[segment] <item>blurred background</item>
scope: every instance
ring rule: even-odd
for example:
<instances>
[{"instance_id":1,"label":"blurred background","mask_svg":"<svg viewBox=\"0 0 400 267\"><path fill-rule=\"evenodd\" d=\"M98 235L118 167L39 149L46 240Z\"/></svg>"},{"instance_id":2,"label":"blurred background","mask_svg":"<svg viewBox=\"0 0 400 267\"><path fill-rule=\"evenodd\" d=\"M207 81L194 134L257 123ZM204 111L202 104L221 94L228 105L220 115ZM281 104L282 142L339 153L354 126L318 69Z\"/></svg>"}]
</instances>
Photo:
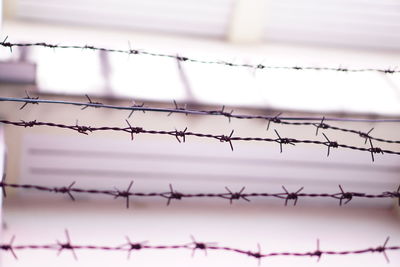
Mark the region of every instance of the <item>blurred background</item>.
<instances>
[{"instance_id":1,"label":"blurred background","mask_svg":"<svg viewBox=\"0 0 400 267\"><path fill-rule=\"evenodd\" d=\"M130 49L189 57L204 60L274 66L296 66L398 69L400 60L400 2L396 0L202 0L96 0L2 0L0 41L19 42L44 42L63 45L85 45L119 49ZM235 142L233 153L227 143L187 137L186 143L178 143L174 137L139 135L131 142L129 134L101 132L86 136L65 130L42 127L25 128L0 125L0 149L8 182L65 187L75 180L77 187L100 189L125 189L133 179L133 191L147 192L168 191L171 183L178 192L225 192L225 186L236 192L246 185L246 192L282 192L282 184L292 192L304 186L303 192L338 193L340 183L346 190L373 193L395 190L400 182L400 160L398 156L376 154L373 164L369 153L333 148L328 159L325 148L311 145L284 146L281 154L278 144ZM173 109L175 99L180 107L205 110L234 110L234 114L304 116L372 119L400 117L400 74L274 69L262 70L178 61L171 58L101 52L86 49L12 48L0 47L0 97L26 97L25 90L33 98L87 102L86 93L94 101L106 104L130 106L134 104ZM319 237L322 250L349 250L380 246L390 236L389 245L400 245L399 209L395 201L380 199L355 199L340 208L338 201L300 198L297 205L285 207L283 200L253 199L249 202L211 199L173 201L167 208L165 199L149 198L132 198L128 210L123 199L75 194L76 202L63 195L8 190L7 198L3 199L1 240L6 243L16 234L15 244L47 244L65 240L64 229L68 229L73 243L118 245L126 243L125 235L136 241L148 240L150 244L189 243L191 234L201 241L256 251L258 242L263 252L280 251L314 251ZM108 266L112 265L171 266L257 266L253 258L210 250L206 258L200 250L192 259L189 251L140 251L132 254L129 262L123 252L77 251L78 262L66 250L58 258L55 251L17 251L18 262L8 253L1 253L1 266ZM301 127L273 124L269 130L265 120L229 120L223 117L134 112L129 120L132 125L155 130L183 130L186 126L190 131L227 135L234 129L237 136L265 137L276 138L274 128L284 137L324 140L312 125ZM125 127L130 112L56 105L28 105L20 111L22 104L0 102L0 119L33 120L70 124ZM295 266L379 266L387 263L382 255L367 254L355 256L325 256L317 263L316 258L281 257L264 259L260 265ZM374 127L371 135L400 141L400 123L331 122L331 125L367 132ZM360 136L329 130L322 130L332 141L370 148ZM387 252L391 262L387 266L399 266L400 253ZM400 144L378 143L379 148L400 151Z\"/></svg>"}]
</instances>

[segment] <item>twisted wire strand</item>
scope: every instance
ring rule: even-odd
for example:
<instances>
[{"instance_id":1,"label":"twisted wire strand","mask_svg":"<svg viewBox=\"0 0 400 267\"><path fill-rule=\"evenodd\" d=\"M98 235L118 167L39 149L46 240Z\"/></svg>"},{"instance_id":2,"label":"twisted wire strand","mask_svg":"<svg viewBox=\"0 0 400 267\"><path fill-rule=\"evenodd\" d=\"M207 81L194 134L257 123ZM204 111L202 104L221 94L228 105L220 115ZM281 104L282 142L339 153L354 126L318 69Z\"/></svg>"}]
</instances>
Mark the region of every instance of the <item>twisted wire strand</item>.
<instances>
[{"instance_id":1,"label":"twisted wire strand","mask_svg":"<svg viewBox=\"0 0 400 267\"><path fill-rule=\"evenodd\" d=\"M147 242L133 242L126 236L127 243L117 246L76 244L72 242L68 232L66 229L66 242L57 241L56 243L48 244L34 244L14 245L15 236L12 237L10 242L0 244L0 250L11 253L15 259L18 259L16 251L21 250L56 250L58 255L65 251L70 251L75 259L78 259L76 252L76 250L118 251L127 252L128 254L128 260L133 251L137 252L140 250L192 250L192 258L196 250L203 250L207 256L207 250L223 252L230 252L244 255L255 258L260 261L263 258L282 256L309 257L315 257L319 261L323 255L338 255L342 256L349 255L355 255L373 253L382 253L388 263L389 261L386 251L395 251L400 250L400 246L386 246L389 240L389 236L382 245L362 249L350 250L342 250L338 251L330 250L321 250L320 247L319 240L317 240L317 249L304 252L272 252L262 253L259 244L258 246L258 250L248 250L225 246L219 246L214 243L198 242L192 235L190 243L167 245L148 245Z\"/></svg>"},{"instance_id":2,"label":"twisted wire strand","mask_svg":"<svg viewBox=\"0 0 400 267\"><path fill-rule=\"evenodd\" d=\"M388 74L395 74L400 73L400 70L393 68L351 68L339 67L295 66L283 66L271 65L257 64L237 63L220 60L209 60L199 59L172 54L159 53L138 49L115 49L98 47L91 45L66 45L52 44L43 42L29 43L21 43L7 42L7 36L0 45L6 48L9 48L11 52L13 47L41 47L55 49L74 49L98 51L113 53L118 53L130 55L143 55L155 57L168 58L183 62L188 62L212 65L220 65L228 67L233 67L263 70L288 70L299 71L304 70L325 71L346 72L350 73L367 72L374 72Z\"/></svg>"},{"instance_id":3,"label":"twisted wire strand","mask_svg":"<svg viewBox=\"0 0 400 267\"><path fill-rule=\"evenodd\" d=\"M182 200L192 198L216 198L228 200L232 205L233 201L244 200L248 202L253 198L274 198L283 200L286 207L289 201L293 201L293 205L296 205L299 198L329 198L339 201L339 205L347 204L355 198L376 199L397 199L400 207L400 186L395 191L387 191L375 194L369 194L362 192L345 191L341 185L339 185L340 192L334 193L303 193L304 186L293 192L288 191L283 185L282 187L283 191L278 193L258 192L245 192L245 187L242 187L240 191L232 191L227 187L225 187L226 191L222 193L185 193L180 191L176 191L170 183L169 187L169 191L159 192L132 192L133 181L128 185L127 189L123 190L118 189L110 190L88 189L76 187L76 183L74 182L67 186L49 186L30 184L15 184L5 182L5 177L0 183L4 196L7 196L6 188L22 189L27 190L34 190L42 192L64 194L69 196L71 200L75 201L74 194L80 194L103 195L114 197L114 199L121 198L126 199L126 207L129 208L129 202L131 197L138 198L142 198L155 197L167 199L167 205L170 205L172 200Z\"/></svg>"},{"instance_id":4,"label":"twisted wire strand","mask_svg":"<svg viewBox=\"0 0 400 267\"><path fill-rule=\"evenodd\" d=\"M369 140L370 148L359 147L351 145L337 143L336 141L331 141L324 135L327 141L309 140L303 140L291 138L282 138L276 130L275 131L278 138L246 137L233 136L234 132L233 129L229 135L218 135L214 134L193 132L187 131L187 128L179 131L177 130L170 131L162 130L147 130L140 127L132 127L128 120L126 120L128 127L105 126L101 127L84 126L76 124L77 125L67 125L59 123L32 121L18 121L0 120L0 123L27 128L27 127L42 126L46 126L72 130L82 134L88 135L90 133L98 131L108 131L125 132L131 134L131 140L134 140L134 135L139 134L164 135L175 137L178 143L185 142L187 136L192 136L200 138L205 138L219 140L217 141L228 143L232 151L234 150L232 141L260 142L279 143L281 154L283 150L283 145L307 144L311 144L328 147L328 157L331 148L342 148L366 152L371 154L372 161L376 160L374 154L385 154L400 155L400 152L374 147L370 138Z\"/></svg>"}]
</instances>

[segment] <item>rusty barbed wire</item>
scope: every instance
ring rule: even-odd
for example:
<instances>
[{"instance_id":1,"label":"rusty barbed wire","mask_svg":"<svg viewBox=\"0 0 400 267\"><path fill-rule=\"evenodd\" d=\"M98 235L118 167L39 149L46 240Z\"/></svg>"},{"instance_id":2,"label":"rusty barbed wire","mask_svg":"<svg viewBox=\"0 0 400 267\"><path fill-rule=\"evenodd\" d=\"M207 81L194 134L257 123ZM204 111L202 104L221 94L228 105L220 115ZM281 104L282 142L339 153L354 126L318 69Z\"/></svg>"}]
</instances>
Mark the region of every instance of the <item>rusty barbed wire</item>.
<instances>
[{"instance_id":1,"label":"rusty barbed wire","mask_svg":"<svg viewBox=\"0 0 400 267\"><path fill-rule=\"evenodd\" d=\"M114 187L114 190L104 189L106 190L78 188L74 182L67 186L52 186L29 184L20 184L8 183L3 180L0 185L6 198L6 188L10 188L24 190L34 190L43 192L67 195L73 202L75 199L74 194L106 195L114 198L112 199L122 198L126 200L126 208L129 208L130 198L147 198L152 197L166 199L167 201L166 205L169 206L172 200L182 200L192 198L211 198L229 200L230 204L241 199L249 203L252 198L272 198L284 200L284 205L287 206L289 201L293 201L294 207L300 198L326 198L338 201L340 206L344 205L357 198L372 199L397 199L400 207L400 186L395 191L387 191L375 194L370 194L359 192L345 191L341 185L339 185L340 192L334 193L303 193L304 187L292 192L288 190L282 185L283 192L274 193L262 192L245 192L245 186L238 191L233 191L225 186L226 192L218 193L186 193L175 190L171 184L169 186L169 191L159 192L134 192L132 189L133 181L130 182L126 190L120 190Z\"/></svg>"},{"instance_id":2,"label":"rusty barbed wire","mask_svg":"<svg viewBox=\"0 0 400 267\"><path fill-rule=\"evenodd\" d=\"M336 255L340 256L365 254L370 253L379 253L383 255L388 264L389 262L388 251L396 251L400 250L400 246L388 246L389 238L388 236L384 243L375 247L352 250L321 250L319 239L317 239L317 245L315 250L300 252L272 252L262 253L259 243L256 251L248 250L225 246L219 246L215 243L199 242L192 235L189 243L161 245L149 245L148 242L132 242L127 236L125 237L128 242L122 245L112 246L108 245L78 244L72 242L68 230L65 230L66 242L55 241L55 243L43 244L28 244L14 245L15 237L14 235L9 243L0 243L0 250L11 253L15 259L18 259L16 251L23 250L56 250L58 255L65 251L70 251L76 261L78 258L76 252L78 250L89 250L123 252L128 253L128 260L133 251L137 252L141 250L188 250L193 252L191 254L193 258L195 250L203 250L207 257L207 251L211 251L228 252L240 254L254 258L260 263L261 259L265 258L281 256L310 257L316 257L318 262L325 255Z\"/></svg>"},{"instance_id":3,"label":"rusty barbed wire","mask_svg":"<svg viewBox=\"0 0 400 267\"><path fill-rule=\"evenodd\" d=\"M0 123L22 127L46 126L72 130L85 135L98 131L108 131L125 132L130 134L132 141L135 134L165 135L174 137L180 142L179 137L183 138L183 141L186 141L186 137L191 136L202 138L214 139L229 144L232 151L234 150L233 141L278 143L282 154L282 145L311 144L328 147L328 157L329 155L330 147L347 149L366 152L371 154L372 161L374 162L375 160L374 154L385 154L400 155L399 151L386 150L372 145L371 137L369 140L370 146L369 148L353 146L354 145L341 144L335 141L329 141L309 140L303 140L291 138L282 138L275 129L278 138L248 137L233 136L234 130L231 131L229 135L219 135L207 133L202 133L187 131L186 127L184 131L172 130L174 131L160 130L147 130L141 127L134 127L126 120L128 127L107 126L97 127L78 125L78 122L74 125L67 125L59 123L32 121L18 121L0 120Z\"/></svg>"},{"instance_id":4,"label":"rusty barbed wire","mask_svg":"<svg viewBox=\"0 0 400 267\"><path fill-rule=\"evenodd\" d=\"M373 122L377 123L382 122L400 122L400 119L366 119L344 118L333 118L297 117L281 117L282 113L274 116L254 115L233 114L233 110L226 112L224 106L219 110L201 110L187 109L187 104L180 108L176 101L174 101L174 108L163 108L145 107L144 103L140 104L135 104L131 106L124 106L106 105L99 102L93 102L90 97L86 95L89 101L88 103L68 101L48 100L38 99L38 97L32 98L27 94L26 98L0 97L0 101L19 102L26 103L19 109L23 109L28 104L37 104L41 103L46 104L62 104L82 106L82 110L88 107L113 109L118 110L130 110L129 119L135 110L136 111L168 112L168 116L174 113L197 115L210 115L227 117L230 123L231 118L240 119L259 119L268 121L267 126L268 131L271 123L298 126L312 126L316 127L316 135L319 135L319 129L328 129L355 134L360 137L365 139L365 144L369 138L375 141L396 144L400 144L400 140L390 140L376 137L369 135L374 128L371 129L367 132L333 126L324 122L329 121L362 122ZM305 122L306 121L316 121L314 122ZM303 122L294 122L302 120Z\"/></svg>"},{"instance_id":5,"label":"rusty barbed wire","mask_svg":"<svg viewBox=\"0 0 400 267\"><path fill-rule=\"evenodd\" d=\"M116 49L92 46L93 45L68 45L52 44L43 42L31 43L17 43L7 41L8 37L6 37L0 44L2 46L10 49L11 53L13 47L41 47L55 49L74 49L98 51L113 53L118 53L132 55L143 55L155 57L168 58L181 62L188 62L212 65L219 65L229 67L235 67L252 69L257 70L287 70L300 71L304 70L325 71L345 72L349 73L366 72L376 72L386 74L395 74L400 73L400 70L393 68L347 68L339 66L340 67L296 66L283 66L259 64L235 63L222 60L207 60L192 58L175 54L169 54L152 52L139 49L131 49L129 42L128 45L128 49Z\"/></svg>"}]
</instances>

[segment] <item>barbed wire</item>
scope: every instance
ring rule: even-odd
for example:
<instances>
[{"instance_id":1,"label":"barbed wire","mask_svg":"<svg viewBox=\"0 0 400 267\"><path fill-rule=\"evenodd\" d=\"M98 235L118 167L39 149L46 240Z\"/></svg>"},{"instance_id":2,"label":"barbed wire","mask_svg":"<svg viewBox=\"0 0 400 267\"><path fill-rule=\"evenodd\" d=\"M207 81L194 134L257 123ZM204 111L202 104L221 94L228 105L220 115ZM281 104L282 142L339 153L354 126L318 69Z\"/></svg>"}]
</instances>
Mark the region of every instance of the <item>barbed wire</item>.
<instances>
[{"instance_id":1,"label":"barbed wire","mask_svg":"<svg viewBox=\"0 0 400 267\"><path fill-rule=\"evenodd\" d=\"M327 147L328 151L327 156L329 156L331 148L342 148L366 152L371 154L371 158L374 163L375 159L374 154L385 154L400 155L400 152L390 150L382 149L373 145L371 139L368 138L370 146L369 148L358 147L353 145L341 144L335 141L330 141L326 135L324 134L326 141L310 140L303 140L291 138L282 138L276 130L275 131L277 138L245 137L233 136L234 130L231 131L229 135L219 135L207 133L201 133L188 131L187 127L183 130L176 130L171 131L161 130L147 130L141 127L134 127L126 120L128 127L107 126L99 127L85 126L76 124L74 125L67 125L58 123L34 121L18 121L0 120L0 123L22 127L46 126L72 130L85 135L97 131L108 131L125 132L131 134L131 140L133 140L135 135L140 134L161 135L174 136L179 143L186 141L186 137L191 136L202 138L214 139L224 143L228 143L232 151L234 150L233 141L278 143L280 148L280 152L283 153L283 145L310 144L318 145Z\"/></svg>"},{"instance_id":2,"label":"barbed wire","mask_svg":"<svg viewBox=\"0 0 400 267\"><path fill-rule=\"evenodd\" d=\"M328 67L306 66L277 66L261 64L257 64L237 63L220 60L206 60L187 57L174 54L169 54L152 52L139 49L133 49L132 50L128 42L128 49L117 49L98 47L91 45L68 45L52 44L43 42L31 43L21 43L7 42L8 37L6 37L0 44L2 46L10 49L11 53L13 47L41 47L55 49L76 49L98 51L102 51L112 53L119 53L131 55L142 55L165 58L170 58L182 62L188 62L212 65L220 65L228 67L235 67L252 69L263 70L290 70L299 71L304 70L325 71L348 72L352 73L361 72L376 72L386 74L393 74L400 73L400 70L393 68L351 68L346 68L341 66L337 67Z\"/></svg>"},{"instance_id":3,"label":"barbed wire","mask_svg":"<svg viewBox=\"0 0 400 267\"><path fill-rule=\"evenodd\" d=\"M169 191L159 192L132 192L133 180L124 191L116 188L112 190L108 189L107 190L93 189L77 188L75 181L67 186L51 186L28 184L20 184L6 183L4 177L0 184L5 198L7 194L6 188L33 190L43 192L67 195L72 201L75 201L74 194L104 195L113 197L114 199L121 198L126 200L126 208L129 208L130 198L146 198L153 197L162 198L167 200L167 206L169 206L172 200L180 200L192 198L205 198L229 200L231 205L234 201L244 200L248 202L252 199L257 198L272 198L284 200L285 207L292 200L295 207L299 198L325 198L337 200L340 206L348 203L355 198L374 199L398 199L398 204L400 207L400 186L394 191L387 191L376 194L370 194L359 192L345 191L341 185L339 185L340 192L334 193L306 193L302 192L304 187L292 192L288 190L282 185L283 192L274 193L262 192L245 192L245 186L238 191L233 191L229 188L225 187L226 192L220 193L185 193L181 191L176 191L170 183L169 187Z\"/></svg>"},{"instance_id":4,"label":"barbed wire","mask_svg":"<svg viewBox=\"0 0 400 267\"><path fill-rule=\"evenodd\" d=\"M76 244L71 240L68 230L65 230L66 241L61 242L57 239L55 243L45 244L32 244L14 245L15 239L13 235L10 242L0 244L0 250L11 253L15 259L18 259L16 251L21 250L56 250L58 256L64 251L70 251L76 261L78 258L75 250L119 251L128 253L127 257L130 258L132 252L137 252L141 250L188 250L192 251L191 255L194 256L195 251L199 250L203 251L207 257L207 251L230 252L245 255L257 259L259 264L262 258L282 256L309 257L313 257L320 261L321 257L325 255L336 255L340 256L365 254L372 253L381 253L389 264L389 258L386 252L400 250L400 246L388 246L389 238L388 236L383 244L378 246L354 250L321 250L319 239L317 239L317 244L316 249L304 252L272 252L262 253L260 245L257 245L258 250L248 250L224 246L219 246L214 243L196 241L192 235L189 243L166 245L149 245L147 241L143 242L133 242L126 236L126 243L117 246Z\"/></svg>"},{"instance_id":5,"label":"barbed wire","mask_svg":"<svg viewBox=\"0 0 400 267\"><path fill-rule=\"evenodd\" d=\"M208 115L223 116L228 118L230 123L231 118L240 119L260 119L268 121L267 130L268 130L271 123L298 126L312 126L316 127L316 135L318 135L320 129L328 129L355 134L365 139L365 144L369 138L375 141L396 144L400 144L400 140L392 140L371 136L371 132L374 128L370 129L368 132L364 132L346 128L329 125L325 121L337 121L360 122L400 122L400 119L367 119L345 118L332 118L324 117L320 118L310 117L281 117L282 113L273 116L233 114L233 110L230 112L225 112L225 105L219 111L187 109L186 105L182 108L174 101L175 108L165 108L145 107L144 103L131 106L124 106L106 105L99 102L93 102L91 98L87 95L89 102L85 103L81 102L37 99L39 97L31 97L26 92L27 96L23 98L5 97L0 97L0 101L17 102L24 102L20 109L23 109L28 104L37 104L41 103L46 104L60 104L82 106L82 110L89 107L98 108L102 108L120 110L130 110L129 118L131 117L134 111L168 112L168 116L174 113L197 115ZM315 121L319 123L311 122L305 122L303 121ZM293 121L302 120L303 122L293 122Z\"/></svg>"}]
</instances>

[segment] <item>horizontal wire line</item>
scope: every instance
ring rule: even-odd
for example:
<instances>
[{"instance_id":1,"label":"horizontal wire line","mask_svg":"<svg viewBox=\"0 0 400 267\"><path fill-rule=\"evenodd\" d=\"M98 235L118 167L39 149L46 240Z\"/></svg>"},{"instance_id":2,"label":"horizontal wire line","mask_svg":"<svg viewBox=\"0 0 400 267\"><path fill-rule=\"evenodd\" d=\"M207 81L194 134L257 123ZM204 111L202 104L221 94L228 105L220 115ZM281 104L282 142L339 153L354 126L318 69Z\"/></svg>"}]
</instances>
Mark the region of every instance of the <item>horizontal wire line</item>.
<instances>
[{"instance_id":1,"label":"horizontal wire line","mask_svg":"<svg viewBox=\"0 0 400 267\"><path fill-rule=\"evenodd\" d=\"M220 135L205 133L200 133L187 131L187 127L184 131L173 130L175 131L157 130L147 130L140 127L132 127L126 119L129 127L112 127L108 126L100 127L96 127L76 125L67 125L58 123L34 121L18 121L0 120L0 123L22 127L46 126L72 130L82 134L86 134L97 131L108 131L125 132L130 134L133 141L135 134L166 135L175 137L179 143L185 142L187 136L194 136L200 138L214 139L219 141L228 143L233 152L233 146L232 141L261 142L278 143L280 147L280 151L282 152L282 145L294 145L300 143L324 146L328 148L328 157L331 148L343 148L371 153L372 162L374 159L374 154L387 154L400 155L399 151L386 150L378 147L373 147L371 139L369 139L371 147L369 148L358 147L353 145L341 144L334 141L302 140L291 138L281 138L278 132L274 130L279 138L245 137L233 136L234 130L228 135Z\"/></svg>"},{"instance_id":2,"label":"horizontal wire line","mask_svg":"<svg viewBox=\"0 0 400 267\"><path fill-rule=\"evenodd\" d=\"M211 115L222 116L240 119L263 119L268 120L273 119L278 117L271 115L272 116L260 115L248 115L232 114L218 110L213 111L209 110L198 110L182 108L162 108L139 106L124 106L110 105L99 103L82 102L58 100L32 99L27 98L5 97L0 97L0 101L13 102L29 103L34 104L38 103L51 104L62 104L69 105L84 106L98 108L114 109L118 110L141 111L163 112L168 113L179 113L195 115ZM346 118L324 117L326 121L351 122L372 122L370 123L378 122L376 123L384 122L393 123L400 122L400 118L398 119L372 119L350 118ZM321 121L322 117L295 117L279 116L279 119L284 120L318 121Z\"/></svg>"},{"instance_id":3,"label":"horizontal wire line","mask_svg":"<svg viewBox=\"0 0 400 267\"><path fill-rule=\"evenodd\" d=\"M213 65L221 65L229 67L238 67L263 70L271 69L292 70L306 70L325 71L348 72L376 72L390 74L400 73L400 70L393 69L389 68L385 69L381 68L361 68L357 69L340 67L324 67L302 66L276 66L260 64L255 64L237 63L224 61L206 60L191 58L178 55L158 53L134 49L114 49L98 47L87 45L82 46L80 45L67 45L51 44L43 42L33 43L16 43L6 42L7 38L0 44L1 46L10 48L11 52L13 47L42 47L56 49L82 49L97 51L102 51L114 53L121 53L130 55L135 54L157 57L169 58L181 61Z\"/></svg>"},{"instance_id":4,"label":"horizontal wire line","mask_svg":"<svg viewBox=\"0 0 400 267\"><path fill-rule=\"evenodd\" d=\"M396 191L387 191L376 194L369 194L361 192L355 192L345 191L341 185L339 185L340 192L336 193L301 193L303 187L294 192L290 192L282 185L283 191L278 193L256 192L245 192L245 187L242 187L240 191L236 192L232 191L226 186L226 192L222 193L186 193L174 190L173 186L170 183L169 191L161 192L131 192L133 182L132 180L126 190L121 190L117 189L111 190L88 189L75 187L77 183L73 182L67 186L49 186L30 184L19 184L7 183L3 180L0 185L3 191L3 195L7 196L6 188L33 190L50 193L56 193L68 195L74 201L73 193L81 194L102 195L111 196L115 199L120 198L125 198L127 207L129 209L129 197L139 197L143 198L152 197L157 197L167 199L167 206L173 199L180 200L187 198L217 198L229 200L231 204L235 200L244 200L249 202L251 198L276 198L284 200L286 206L289 200L293 200L295 206L299 198L331 198L339 201L339 205L346 204L355 198L376 199L398 199L400 207L400 185Z\"/></svg>"},{"instance_id":5,"label":"horizontal wire line","mask_svg":"<svg viewBox=\"0 0 400 267\"><path fill-rule=\"evenodd\" d=\"M315 257L319 260L324 255L338 255L342 256L349 255L354 255L372 253L381 253L389 263L389 259L386 252L400 250L400 246L386 246L389 240L389 236L386 240L383 245L361 249L351 250L321 250L318 238L316 249L304 252L272 252L262 253L259 244L257 251L248 250L224 246L219 246L215 243L197 242L192 235L192 239L189 243L168 245L148 245L147 242L141 242L137 243L133 242L126 236L127 243L117 246L77 244L72 242L67 229L66 232L66 242L62 242L58 241L53 244L30 244L12 245L15 239L14 235L9 243L0 243L0 250L7 252L9 252L17 259L16 251L21 250L57 250L59 255L63 251L71 251L75 259L78 259L75 250L91 250L124 252L128 252L128 259L134 250L136 254L140 250L191 250L193 257L196 250L203 250L207 256L207 250L210 250L222 252L230 252L249 256L259 260L263 258L282 256L311 257Z\"/></svg>"},{"instance_id":6,"label":"horizontal wire line","mask_svg":"<svg viewBox=\"0 0 400 267\"><path fill-rule=\"evenodd\" d=\"M87 107L113 109L118 110L139 111L144 111L172 113L178 113L196 115L202 115L223 116L228 118L243 119L260 119L279 124L299 126L314 126L318 128L335 130L355 134L361 136L362 138L366 138L381 142L397 144L400 144L400 140L390 140L371 136L369 133L365 133L361 131L333 126L323 123L323 121L357 122L372 122L376 123L389 122L396 123L400 122L400 119L368 119L346 118L336 118L324 117L320 118L312 117L295 117L275 116L253 115L232 114L232 112L225 112L223 109L214 111L208 110L196 110L177 107L177 104L175 108L166 108L144 107L143 105L135 106L122 106L110 105L94 102L86 103L82 102L55 100L48 100L32 98L28 96L27 98L4 97L0 97L0 101L15 102L19 102L27 104L37 104L41 103L46 104L59 104L80 106ZM321 123L305 122L292 122L295 121L301 121L317 121Z\"/></svg>"}]
</instances>

